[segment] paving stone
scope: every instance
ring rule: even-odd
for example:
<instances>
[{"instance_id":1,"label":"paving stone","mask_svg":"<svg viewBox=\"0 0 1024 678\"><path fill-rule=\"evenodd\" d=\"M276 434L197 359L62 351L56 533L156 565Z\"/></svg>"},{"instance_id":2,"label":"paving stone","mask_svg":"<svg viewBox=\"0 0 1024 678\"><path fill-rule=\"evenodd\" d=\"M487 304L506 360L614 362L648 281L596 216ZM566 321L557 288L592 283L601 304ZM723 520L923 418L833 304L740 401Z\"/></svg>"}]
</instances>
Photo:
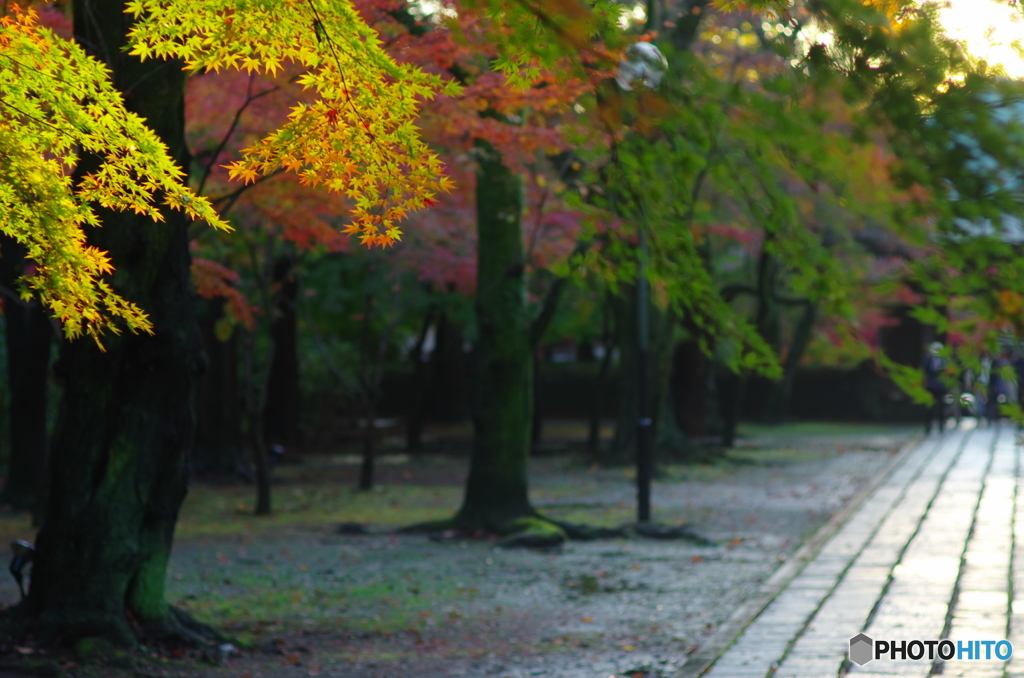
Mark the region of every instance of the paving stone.
<instances>
[{"instance_id":1,"label":"paving stone","mask_svg":"<svg viewBox=\"0 0 1024 678\"><path fill-rule=\"evenodd\" d=\"M1024 452L1014 446L1014 431L1009 427L959 430L924 440L748 629L736 644L713 666L709 676L745 678L772 668L769 658L789 647L789 654L772 675L776 678L819 678L837 675L843 666L850 638L863 629L869 613L878 606L866 633L877 639L935 639L942 632L955 586L960 588L949 635L952 640L1003 639L1009 622L1014 639L1020 639L1021 661L946 661L942 675L984 678L1006 675L1024 677L1024 595L1012 602L1014 614L1010 619L1009 581L1013 580L1015 591L1024 591L1024 478L1016 478L1018 465L1024 466ZM929 676L931 661L875 660L862 667L847 663L850 677L877 678L884 676Z\"/></svg>"}]
</instances>

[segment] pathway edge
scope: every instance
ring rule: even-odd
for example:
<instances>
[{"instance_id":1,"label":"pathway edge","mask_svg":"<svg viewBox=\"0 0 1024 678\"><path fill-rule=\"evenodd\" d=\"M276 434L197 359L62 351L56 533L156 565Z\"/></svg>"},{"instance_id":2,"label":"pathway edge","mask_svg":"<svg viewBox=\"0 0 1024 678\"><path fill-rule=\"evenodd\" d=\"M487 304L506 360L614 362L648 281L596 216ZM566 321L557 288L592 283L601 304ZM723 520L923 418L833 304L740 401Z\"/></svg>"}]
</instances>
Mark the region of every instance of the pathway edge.
<instances>
[{"instance_id":1,"label":"pathway edge","mask_svg":"<svg viewBox=\"0 0 1024 678\"><path fill-rule=\"evenodd\" d=\"M904 444L892 457L845 506L820 528L781 566L763 583L757 592L745 600L696 653L690 656L687 660L670 678L697 678L709 670L711 666L734 642L743 631L767 606L821 549L824 545L860 507L922 441L925 436L919 432Z\"/></svg>"}]
</instances>

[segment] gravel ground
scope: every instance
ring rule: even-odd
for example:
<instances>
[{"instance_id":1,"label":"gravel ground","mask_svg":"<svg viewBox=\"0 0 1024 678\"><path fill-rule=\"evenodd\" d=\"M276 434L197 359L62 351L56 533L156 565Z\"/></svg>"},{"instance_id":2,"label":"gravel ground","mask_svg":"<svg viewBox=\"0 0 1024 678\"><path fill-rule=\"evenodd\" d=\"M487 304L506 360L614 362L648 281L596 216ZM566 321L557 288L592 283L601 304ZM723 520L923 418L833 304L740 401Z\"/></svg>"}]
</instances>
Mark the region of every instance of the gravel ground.
<instances>
[{"instance_id":1,"label":"gravel ground","mask_svg":"<svg viewBox=\"0 0 1024 678\"><path fill-rule=\"evenodd\" d=\"M873 428L834 433L762 434L747 438L728 465L705 467L669 467L654 488L655 519L667 523L684 523L717 543L711 547L688 542L626 539L570 543L554 551L500 550L487 540L433 542L422 536L354 536L334 534L331 525L309 526L273 534L178 540L173 557L169 596L201 617L223 621L261 648L245 650L218 669L191 664L185 675L399 677L472 676L582 678L670 675L806 540L869 481L914 432L908 428ZM562 519L608 521L632 511L634 492L628 470L584 470L565 458L537 462L531 474L532 497L539 510Z\"/></svg>"}]
</instances>

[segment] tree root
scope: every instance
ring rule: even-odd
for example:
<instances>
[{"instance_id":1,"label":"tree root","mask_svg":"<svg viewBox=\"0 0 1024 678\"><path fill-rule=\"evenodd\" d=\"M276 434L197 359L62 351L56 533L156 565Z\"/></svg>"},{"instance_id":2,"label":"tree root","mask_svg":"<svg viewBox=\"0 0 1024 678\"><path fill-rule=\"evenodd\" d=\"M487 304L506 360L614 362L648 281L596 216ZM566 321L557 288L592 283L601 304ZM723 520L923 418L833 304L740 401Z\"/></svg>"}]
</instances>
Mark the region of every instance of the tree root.
<instances>
[{"instance_id":1,"label":"tree root","mask_svg":"<svg viewBox=\"0 0 1024 678\"><path fill-rule=\"evenodd\" d=\"M621 539L635 536L663 540L685 540L700 546L716 546L715 542L686 526L662 525L655 523L629 524L612 528L573 523L549 518L535 512L502 523L497 528L482 518L478 520L467 520L462 516L416 524L400 529L399 532L409 534L426 534L431 540L441 542L486 537L502 537L495 545L500 548L515 548L519 547L547 549L556 548L568 540L585 541L604 539Z\"/></svg>"},{"instance_id":2,"label":"tree root","mask_svg":"<svg viewBox=\"0 0 1024 678\"><path fill-rule=\"evenodd\" d=\"M662 525L654 523L639 523L633 527L633 531L640 536L655 539L668 540L681 539L689 541L701 546L716 546L714 541L696 532L685 526L671 525Z\"/></svg>"},{"instance_id":3,"label":"tree root","mask_svg":"<svg viewBox=\"0 0 1024 678\"><path fill-rule=\"evenodd\" d=\"M465 529L456 524L455 518L449 519L427 521L406 526L398 529L396 533L403 534L439 534L448 531L452 531Z\"/></svg>"},{"instance_id":4,"label":"tree root","mask_svg":"<svg viewBox=\"0 0 1024 678\"><path fill-rule=\"evenodd\" d=\"M198 648L208 648L213 645L233 642L231 640L212 627L197 620L182 609L170 605L168 614L161 619L140 624L137 629L140 640L162 644L181 645Z\"/></svg>"},{"instance_id":5,"label":"tree root","mask_svg":"<svg viewBox=\"0 0 1024 678\"><path fill-rule=\"evenodd\" d=\"M512 520L502 527L506 536L495 545L500 548L515 548L520 547L545 549L558 547L570 538L567 532L555 522L536 515L537 516L526 516Z\"/></svg>"}]
</instances>

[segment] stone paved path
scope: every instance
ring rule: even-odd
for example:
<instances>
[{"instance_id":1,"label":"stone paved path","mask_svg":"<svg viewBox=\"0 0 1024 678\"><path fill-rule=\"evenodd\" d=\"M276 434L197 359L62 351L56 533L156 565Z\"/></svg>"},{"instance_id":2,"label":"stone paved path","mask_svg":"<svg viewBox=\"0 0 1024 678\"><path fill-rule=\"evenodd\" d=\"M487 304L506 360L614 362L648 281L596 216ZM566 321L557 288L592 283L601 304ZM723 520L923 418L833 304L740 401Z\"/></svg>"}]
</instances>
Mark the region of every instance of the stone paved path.
<instances>
[{"instance_id":1,"label":"stone paved path","mask_svg":"<svg viewBox=\"0 0 1024 678\"><path fill-rule=\"evenodd\" d=\"M974 422L966 419L961 429L923 439L821 549L706 671L707 678L822 678L848 675L852 678L941 675L980 678L1024 677L1024 479L1018 477L1022 461L1013 425L972 429ZM850 638L862 632L874 639L1010 640L1016 651L1009 661L927 660L878 659L859 667L847 659Z\"/></svg>"}]
</instances>

